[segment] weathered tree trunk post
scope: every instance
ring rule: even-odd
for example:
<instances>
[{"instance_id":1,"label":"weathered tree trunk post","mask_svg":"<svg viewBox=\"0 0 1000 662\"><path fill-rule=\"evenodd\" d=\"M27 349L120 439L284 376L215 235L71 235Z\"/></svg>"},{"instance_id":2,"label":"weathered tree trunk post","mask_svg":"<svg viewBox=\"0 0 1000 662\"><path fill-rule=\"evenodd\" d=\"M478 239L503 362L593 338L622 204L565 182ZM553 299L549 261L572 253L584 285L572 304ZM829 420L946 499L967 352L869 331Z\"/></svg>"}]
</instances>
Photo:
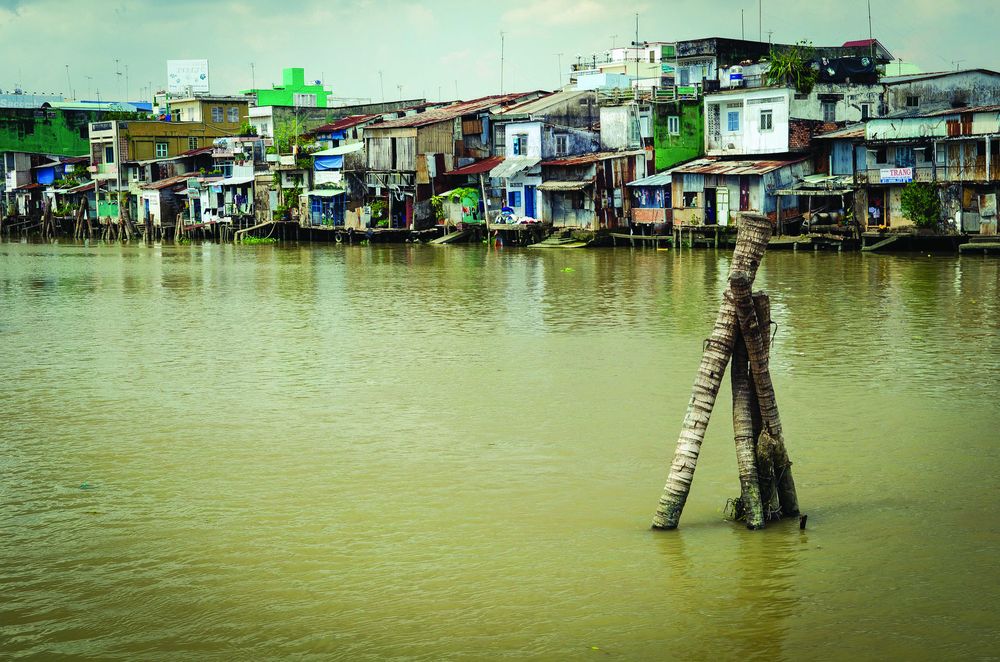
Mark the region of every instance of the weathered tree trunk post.
<instances>
[{"instance_id":1,"label":"weathered tree trunk post","mask_svg":"<svg viewBox=\"0 0 1000 662\"><path fill-rule=\"evenodd\" d=\"M747 270L733 269L729 280L741 329L745 340L762 420L763 430L758 441L758 453L759 467L769 455L778 485L777 491L783 517L798 514L798 504L791 472L791 465L785 449L774 389L769 370L769 359L751 292L752 283L755 273Z\"/></svg>"},{"instance_id":2,"label":"weathered tree trunk post","mask_svg":"<svg viewBox=\"0 0 1000 662\"><path fill-rule=\"evenodd\" d=\"M754 424L754 410L756 403L751 382L747 351L741 333L737 337L733 352L731 374L734 437L741 488L741 512L748 529L756 530L764 527L765 521L758 476L756 456L756 442L757 436Z\"/></svg>"},{"instance_id":3,"label":"weathered tree trunk post","mask_svg":"<svg viewBox=\"0 0 1000 662\"><path fill-rule=\"evenodd\" d=\"M733 351L738 323L731 293L727 287L712 334L706 341L701 362L678 439L674 457L665 487L653 519L653 528L676 529L688 494L705 433L726 368ZM741 218L731 270L755 274L767 246L772 230L768 217L756 214L743 214Z\"/></svg>"}]
</instances>

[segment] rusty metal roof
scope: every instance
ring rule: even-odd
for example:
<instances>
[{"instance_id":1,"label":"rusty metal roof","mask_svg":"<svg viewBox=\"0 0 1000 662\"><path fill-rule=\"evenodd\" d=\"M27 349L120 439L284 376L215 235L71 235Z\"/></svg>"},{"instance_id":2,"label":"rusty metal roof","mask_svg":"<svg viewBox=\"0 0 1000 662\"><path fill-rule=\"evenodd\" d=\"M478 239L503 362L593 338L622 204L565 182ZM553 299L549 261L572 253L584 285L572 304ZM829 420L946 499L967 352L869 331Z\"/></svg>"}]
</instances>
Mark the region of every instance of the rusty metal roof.
<instances>
[{"instance_id":1,"label":"rusty metal roof","mask_svg":"<svg viewBox=\"0 0 1000 662\"><path fill-rule=\"evenodd\" d=\"M763 175L781 168L805 161L807 157L787 161L773 160L753 160L723 161L715 159L700 159L672 170L673 174L703 174L736 176L737 175Z\"/></svg>"},{"instance_id":2,"label":"rusty metal roof","mask_svg":"<svg viewBox=\"0 0 1000 662\"><path fill-rule=\"evenodd\" d=\"M502 95L494 95L466 101L457 102L447 106L431 109L420 113L381 123L371 129L393 129L398 128L421 127L445 121L453 120L468 114L477 113L499 105L515 103L532 93L510 93Z\"/></svg>"},{"instance_id":3,"label":"rusty metal roof","mask_svg":"<svg viewBox=\"0 0 1000 662\"><path fill-rule=\"evenodd\" d=\"M141 188L148 190L159 190L183 183L190 178L197 177L198 173L193 172L174 176L143 185Z\"/></svg>"},{"instance_id":4,"label":"rusty metal roof","mask_svg":"<svg viewBox=\"0 0 1000 662\"><path fill-rule=\"evenodd\" d=\"M863 123L846 127L822 134L815 136L814 139L856 139L865 137L865 126Z\"/></svg>"},{"instance_id":5,"label":"rusty metal roof","mask_svg":"<svg viewBox=\"0 0 1000 662\"><path fill-rule=\"evenodd\" d=\"M334 132L349 129L366 122L374 120L382 116L379 114L368 114L364 115L352 115L333 122L317 127L308 133L312 134Z\"/></svg>"},{"instance_id":6,"label":"rusty metal roof","mask_svg":"<svg viewBox=\"0 0 1000 662\"><path fill-rule=\"evenodd\" d=\"M451 176L474 175L488 172L504 161L504 156L495 156L480 160L444 173L444 175Z\"/></svg>"},{"instance_id":7,"label":"rusty metal roof","mask_svg":"<svg viewBox=\"0 0 1000 662\"><path fill-rule=\"evenodd\" d=\"M541 166L563 166L586 165L594 163L598 161L614 158L643 155L645 154L644 150L631 150L627 151L615 151L597 152L548 160L542 162Z\"/></svg>"},{"instance_id":8,"label":"rusty metal roof","mask_svg":"<svg viewBox=\"0 0 1000 662\"><path fill-rule=\"evenodd\" d=\"M931 117L949 115L957 115L967 113L983 113L1000 112L1000 105L989 105L969 107L951 108L919 115L925 117Z\"/></svg>"}]
</instances>

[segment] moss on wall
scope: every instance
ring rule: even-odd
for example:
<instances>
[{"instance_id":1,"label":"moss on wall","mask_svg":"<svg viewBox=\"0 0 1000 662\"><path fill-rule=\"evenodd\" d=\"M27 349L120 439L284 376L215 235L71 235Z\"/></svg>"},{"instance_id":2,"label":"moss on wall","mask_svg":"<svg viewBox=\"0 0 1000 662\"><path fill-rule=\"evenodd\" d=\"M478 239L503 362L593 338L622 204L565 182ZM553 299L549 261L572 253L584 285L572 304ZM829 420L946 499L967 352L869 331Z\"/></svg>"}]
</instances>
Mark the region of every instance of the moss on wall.
<instances>
[{"instance_id":1,"label":"moss on wall","mask_svg":"<svg viewBox=\"0 0 1000 662\"><path fill-rule=\"evenodd\" d=\"M656 170L660 171L682 162L701 156L704 152L703 127L703 105L700 101L679 101L654 105L654 141ZM669 133L669 119L672 115L679 118L679 134L673 135Z\"/></svg>"}]
</instances>

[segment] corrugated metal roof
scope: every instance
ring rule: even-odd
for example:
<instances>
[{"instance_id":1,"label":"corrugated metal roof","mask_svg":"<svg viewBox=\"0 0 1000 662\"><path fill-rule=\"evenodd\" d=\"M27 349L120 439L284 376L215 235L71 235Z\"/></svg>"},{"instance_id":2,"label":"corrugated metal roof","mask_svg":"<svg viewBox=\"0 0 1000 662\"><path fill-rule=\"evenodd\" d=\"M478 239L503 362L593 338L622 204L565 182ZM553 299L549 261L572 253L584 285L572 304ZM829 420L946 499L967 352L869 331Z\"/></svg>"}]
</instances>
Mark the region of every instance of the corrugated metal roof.
<instances>
[{"instance_id":1,"label":"corrugated metal roof","mask_svg":"<svg viewBox=\"0 0 1000 662\"><path fill-rule=\"evenodd\" d=\"M215 185L228 186L236 186L254 182L255 178L255 176L246 176L223 178L221 181L215 182Z\"/></svg>"},{"instance_id":2,"label":"corrugated metal roof","mask_svg":"<svg viewBox=\"0 0 1000 662\"><path fill-rule=\"evenodd\" d=\"M302 195L314 197L336 197L344 194L346 191L342 189L314 189L306 192Z\"/></svg>"},{"instance_id":3,"label":"corrugated metal roof","mask_svg":"<svg viewBox=\"0 0 1000 662\"><path fill-rule=\"evenodd\" d=\"M814 139L853 139L865 137L865 124L857 124L819 135L814 137Z\"/></svg>"},{"instance_id":4,"label":"corrugated metal roof","mask_svg":"<svg viewBox=\"0 0 1000 662\"><path fill-rule=\"evenodd\" d=\"M504 161L504 157L500 156L494 156L466 165L443 174L449 176L474 175L488 172Z\"/></svg>"},{"instance_id":5,"label":"corrugated metal roof","mask_svg":"<svg viewBox=\"0 0 1000 662\"><path fill-rule=\"evenodd\" d=\"M311 134L335 132L342 131L373 120L377 119L382 116L378 114L368 114L364 115L352 115L331 123L325 124L312 130Z\"/></svg>"},{"instance_id":6,"label":"corrugated metal roof","mask_svg":"<svg viewBox=\"0 0 1000 662\"><path fill-rule=\"evenodd\" d=\"M510 93L503 95L494 95L466 101L458 102L444 107L431 109L414 115L384 122L372 127L372 129L389 129L426 126L444 121L452 120L465 115L480 112L495 106L515 102L530 93Z\"/></svg>"},{"instance_id":7,"label":"corrugated metal roof","mask_svg":"<svg viewBox=\"0 0 1000 662\"><path fill-rule=\"evenodd\" d=\"M26 191L45 188L42 184L32 182L13 189L15 191Z\"/></svg>"},{"instance_id":8,"label":"corrugated metal roof","mask_svg":"<svg viewBox=\"0 0 1000 662\"><path fill-rule=\"evenodd\" d=\"M806 157L787 161L769 160L762 160L722 161L714 159L700 159L674 169L673 173L680 174L744 175L762 175L784 167L805 161Z\"/></svg>"},{"instance_id":9,"label":"corrugated metal roof","mask_svg":"<svg viewBox=\"0 0 1000 662\"><path fill-rule=\"evenodd\" d=\"M598 152L555 159L542 162L542 166L562 166L585 165L593 163L602 160L613 158L642 155L646 153L642 150L632 150L628 151L608 152Z\"/></svg>"},{"instance_id":10,"label":"corrugated metal roof","mask_svg":"<svg viewBox=\"0 0 1000 662\"><path fill-rule=\"evenodd\" d=\"M1000 76L1000 72L982 68L969 69L953 71L934 72L918 74L912 74L896 76L885 76L881 78L879 82L883 84L896 84L920 80L931 79L960 74L978 72Z\"/></svg>"},{"instance_id":11,"label":"corrugated metal roof","mask_svg":"<svg viewBox=\"0 0 1000 662\"><path fill-rule=\"evenodd\" d=\"M506 158L499 164L490 170L490 178L510 178L538 164L542 160L537 157L516 156Z\"/></svg>"},{"instance_id":12,"label":"corrugated metal roof","mask_svg":"<svg viewBox=\"0 0 1000 662\"><path fill-rule=\"evenodd\" d=\"M951 108L928 113L920 116L927 117L950 115L957 115L965 113L983 113L1000 112L1000 105L990 105L969 107Z\"/></svg>"},{"instance_id":13,"label":"corrugated metal roof","mask_svg":"<svg viewBox=\"0 0 1000 662\"><path fill-rule=\"evenodd\" d=\"M635 180L627 184L627 186L669 186L672 182L672 171L666 171L637 180Z\"/></svg>"},{"instance_id":14,"label":"corrugated metal roof","mask_svg":"<svg viewBox=\"0 0 1000 662\"><path fill-rule=\"evenodd\" d=\"M544 182L538 186L538 190L549 191L571 191L580 190L593 185L593 181L565 181L551 180Z\"/></svg>"},{"instance_id":15,"label":"corrugated metal roof","mask_svg":"<svg viewBox=\"0 0 1000 662\"><path fill-rule=\"evenodd\" d=\"M364 149L364 142L356 142L315 152L309 155L315 157L320 156L332 156L343 155L360 151Z\"/></svg>"},{"instance_id":16,"label":"corrugated metal roof","mask_svg":"<svg viewBox=\"0 0 1000 662\"><path fill-rule=\"evenodd\" d=\"M509 119L515 117L523 117L545 112L554 106L584 96L593 96L596 104L596 94L590 90L578 90L572 89L555 92L533 100L507 108L495 115L500 119Z\"/></svg>"},{"instance_id":17,"label":"corrugated metal roof","mask_svg":"<svg viewBox=\"0 0 1000 662\"><path fill-rule=\"evenodd\" d=\"M142 186L143 189L150 190L158 190L170 187L171 186L184 183L189 179L198 175L198 173L185 173L147 184Z\"/></svg>"}]
</instances>

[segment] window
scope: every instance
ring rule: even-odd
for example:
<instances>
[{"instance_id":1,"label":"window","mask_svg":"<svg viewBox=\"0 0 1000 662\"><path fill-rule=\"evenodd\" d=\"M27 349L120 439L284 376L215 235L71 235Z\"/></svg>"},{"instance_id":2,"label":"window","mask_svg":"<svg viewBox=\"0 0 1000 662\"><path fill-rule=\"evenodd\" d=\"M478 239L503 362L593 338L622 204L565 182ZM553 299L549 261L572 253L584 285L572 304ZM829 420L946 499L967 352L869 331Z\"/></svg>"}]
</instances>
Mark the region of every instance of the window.
<instances>
[{"instance_id":1,"label":"window","mask_svg":"<svg viewBox=\"0 0 1000 662\"><path fill-rule=\"evenodd\" d=\"M228 123L239 123L239 107L233 106L228 108Z\"/></svg>"},{"instance_id":2,"label":"window","mask_svg":"<svg viewBox=\"0 0 1000 662\"><path fill-rule=\"evenodd\" d=\"M861 115L861 120L868 120L871 116L871 103L860 103Z\"/></svg>"},{"instance_id":3,"label":"window","mask_svg":"<svg viewBox=\"0 0 1000 662\"><path fill-rule=\"evenodd\" d=\"M560 156L567 155L569 150L568 145L568 134L555 134L555 155Z\"/></svg>"},{"instance_id":4,"label":"window","mask_svg":"<svg viewBox=\"0 0 1000 662\"><path fill-rule=\"evenodd\" d=\"M897 146L894 151L895 165L900 168L914 167L915 163L915 152L913 148L909 146Z\"/></svg>"},{"instance_id":5,"label":"window","mask_svg":"<svg viewBox=\"0 0 1000 662\"><path fill-rule=\"evenodd\" d=\"M104 147L104 163L111 164L115 162L114 155L114 147L109 145Z\"/></svg>"},{"instance_id":6,"label":"window","mask_svg":"<svg viewBox=\"0 0 1000 662\"><path fill-rule=\"evenodd\" d=\"M884 164L888 163L887 148L883 147L877 149L875 155L876 163L880 164Z\"/></svg>"},{"instance_id":7,"label":"window","mask_svg":"<svg viewBox=\"0 0 1000 662\"><path fill-rule=\"evenodd\" d=\"M188 149L193 150L198 149L198 138L193 136L188 138Z\"/></svg>"},{"instance_id":8,"label":"window","mask_svg":"<svg viewBox=\"0 0 1000 662\"><path fill-rule=\"evenodd\" d=\"M656 61L655 56L655 52L653 51L649 51L648 54L648 62L651 63L655 63Z\"/></svg>"},{"instance_id":9,"label":"window","mask_svg":"<svg viewBox=\"0 0 1000 662\"><path fill-rule=\"evenodd\" d=\"M947 152L947 145L938 143L935 147L935 155L937 165L942 165L946 164Z\"/></svg>"},{"instance_id":10,"label":"window","mask_svg":"<svg viewBox=\"0 0 1000 662\"><path fill-rule=\"evenodd\" d=\"M213 106L211 110L212 120L213 122L220 123L223 121L223 108L218 106Z\"/></svg>"},{"instance_id":11,"label":"window","mask_svg":"<svg viewBox=\"0 0 1000 662\"><path fill-rule=\"evenodd\" d=\"M770 109L760 111L760 131L773 131L773 111Z\"/></svg>"},{"instance_id":12,"label":"window","mask_svg":"<svg viewBox=\"0 0 1000 662\"><path fill-rule=\"evenodd\" d=\"M692 208L697 207L698 200L698 196L697 192L684 192L683 196L684 200L684 206L687 208Z\"/></svg>"},{"instance_id":13,"label":"window","mask_svg":"<svg viewBox=\"0 0 1000 662\"><path fill-rule=\"evenodd\" d=\"M508 206L516 208L521 208L521 191L509 191L508 194Z\"/></svg>"},{"instance_id":14,"label":"window","mask_svg":"<svg viewBox=\"0 0 1000 662\"><path fill-rule=\"evenodd\" d=\"M528 138L527 134L515 134L513 137L513 155L518 156L527 156L527 146Z\"/></svg>"},{"instance_id":15,"label":"window","mask_svg":"<svg viewBox=\"0 0 1000 662\"><path fill-rule=\"evenodd\" d=\"M823 120L826 122L836 122L836 101L822 101L822 108Z\"/></svg>"},{"instance_id":16,"label":"window","mask_svg":"<svg viewBox=\"0 0 1000 662\"><path fill-rule=\"evenodd\" d=\"M740 111L736 110L727 111L727 130L730 132L740 132Z\"/></svg>"},{"instance_id":17,"label":"window","mask_svg":"<svg viewBox=\"0 0 1000 662\"><path fill-rule=\"evenodd\" d=\"M906 98L906 107L919 107L919 96L913 95L908 95Z\"/></svg>"},{"instance_id":18,"label":"window","mask_svg":"<svg viewBox=\"0 0 1000 662\"><path fill-rule=\"evenodd\" d=\"M668 135L680 135L679 116L669 116L667 121Z\"/></svg>"},{"instance_id":19,"label":"window","mask_svg":"<svg viewBox=\"0 0 1000 662\"><path fill-rule=\"evenodd\" d=\"M155 158L164 158L168 156L168 144L165 142L155 142Z\"/></svg>"},{"instance_id":20,"label":"window","mask_svg":"<svg viewBox=\"0 0 1000 662\"><path fill-rule=\"evenodd\" d=\"M584 201L584 195L582 191L576 191L571 193L570 198L571 208L575 210L582 210L585 208Z\"/></svg>"}]
</instances>

